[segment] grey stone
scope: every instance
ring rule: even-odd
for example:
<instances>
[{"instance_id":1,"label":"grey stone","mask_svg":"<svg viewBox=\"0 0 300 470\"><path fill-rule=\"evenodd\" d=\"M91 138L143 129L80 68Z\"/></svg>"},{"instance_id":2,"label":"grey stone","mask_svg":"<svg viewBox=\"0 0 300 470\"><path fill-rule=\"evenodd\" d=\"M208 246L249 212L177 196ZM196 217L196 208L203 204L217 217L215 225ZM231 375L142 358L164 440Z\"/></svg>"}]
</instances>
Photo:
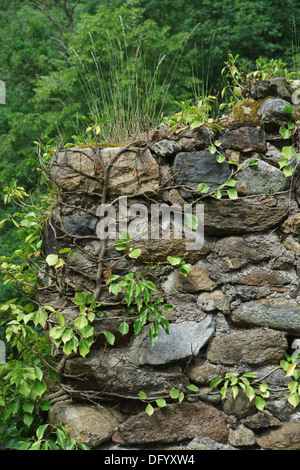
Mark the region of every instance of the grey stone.
<instances>
[{"instance_id":1,"label":"grey stone","mask_svg":"<svg viewBox=\"0 0 300 470\"><path fill-rule=\"evenodd\" d=\"M251 158L245 161L235 177L238 181L235 186L235 188L239 194L245 196L259 194L266 194L270 188L277 192L286 190L289 186L289 180L284 176L283 172L279 169L262 160L259 161L257 165L253 166L249 165Z\"/></svg>"},{"instance_id":2,"label":"grey stone","mask_svg":"<svg viewBox=\"0 0 300 470\"><path fill-rule=\"evenodd\" d=\"M300 305L295 299L275 298L273 299L263 299L243 304L241 307L233 311L231 318L231 320L235 323L267 327L291 333L296 335L300 333Z\"/></svg>"},{"instance_id":3,"label":"grey stone","mask_svg":"<svg viewBox=\"0 0 300 470\"><path fill-rule=\"evenodd\" d=\"M255 435L253 431L249 429L242 425L241 424L238 428L232 431L229 436L229 442L232 446L239 447L246 447L253 446L256 442Z\"/></svg>"},{"instance_id":4,"label":"grey stone","mask_svg":"<svg viewBox=\"0 0 300 470\"><path fill-rule=\"evenodd\" d=\"M254 401L250 401L245 392L241 389L240 389L237 396L234 398L231 391L227 392L226 398L223 404L223 411L229 416L234 416L240 419L252 414L256 409Z\"/></svg>"},{"instance_id":5,"label":"grey stone","mask_svg":"<svg viewBox=\"0 0 300 470\"><path fill-rule=\"evenodd\" d=\"M221 443L214 441L214 440L207 437L203 437L199 436L201 437L196 437L188 444L187 448L193 450L211 450L215 451L218 450L233 450L231 447Z\"/></svg>"},{"instance_id":6,"label":"grey stone","mask_svg":"<svg viewBox=\"0 0 300 470\"><path fill-rule=\"evenodd\" d=\"M243 152L252 152L250 151L262 152L265 150L266 146L264 139L264 135L262 129L253 127L240 127L240 128L229 131L223 134L218 138L224 148L242 151Z\"/></svg>"},{"instance_id":7,"label":"grey stone","mask_svg":"<svg viewBox=\"0 0 300 470\"><path fill-rule=\"evenodd\" d=\"M269 330L265 331L257 329L245 330L240 330L227 334L222 334L214 337L209 344L207 354L207 358L210 362L218 364L232 365L244 363L249 364L254 364L277 363L282 357L287 348L287 342L282 332L273 330Z\"/></svg>"},{"instance_id":8,"label":"grey stone","mask_svg":"<svg viewBox=\"0 0 300 470\"><path fill-rule=\"evenodd\" d=\"M149 149L145 150L136 148L113 147L115 148L101 148L101 155L103 163L106 167L110 167L108 178L108 190L110 194L119 195L127 195L155 191L159 186L159 168L157 163ZM91 148L75 149L77 148L71 148L58 152L51 161L50 170L50 175L55 184L62 189L68 191L79 191L89 193L98 193L102 191L103 187L103 171L97 153Z\"/></svg>"},{"instance_id":9,"label":"grey stone","mask_svg":"<svg viewBox=\"0 0 300 470\"><path fill-rule=\"evenodd\" d=\"M150 145L150 149L159 156L164 157L172 155L181 150L181 147L176 141L167 139L163 139Z\"/></svg>"},{"instance_id":10,"label":"grey stone","mask_svg":"<svg viewBox=\"0 0 300 470\"><path fill-rule=\"evenodd\" d=\"M283 423L282 427L266 431L262 436L257 437L257 442L263 449L276 450L300 450L300 423Z\"/></svg>"},{"instance_id":11,"label":"grey stone","mask_svg":"<svg viewBox=\"0 0 300 470\"><path fill-rule=\"evenodd\" d=\"M186 402L162 409L156 409L151 416L144 412L130 418L119 426L118 430L112 437L113 442L121 444L138 444L165 443L180 442L192 439L199 436L208 437L213 440L222 443L226 443L228 438L228 429L224 418L222 412L206 404L200 403L190 403Z\"/></svg>"},{"instance_id":12,"label":"grey stone","mask_svg":"<svg viewBox=\"0 0 300 470\"><path fill-rule=\"evenodd\" d=\"M291 92L289 89L288 83L284 77L277 77L275 78L262 80L257 82L253 88L252 93L255 100L260 100L271 96L279 98L286 100L290 102L291 100Z\"/></svg>"},{"instance_id":13,"label":"grey stone","mask_svg":"<svg viewBox=\"0 0 300 470\"><path fill-rule=\"evenodd\" d=\"M95 230L98 220L97 218L83 211L78 210L69 215L62 217L62 221L64 229L69 233L73 235L83 236L92 234Z\"/></svg>"},{"instance_id":14,"label":"grey stone","mask_svg":"<svg viewBox=\"0 0 300 470\"><path fill-rule=\"evenodd\" d=\"M49 410L49 423L54 425L61 424L66 428L70 435L72 437L80 443L92 448L96 447L100 444L109 440L120 424L124 419L122 414L117 410L105 408L104 406L99 407L95 406L66 403L57 403Z\"/></svg>"},{"instance_id":15,"label":"grey stone","mask_svg":"<svg viewBox=\"0 0 300 470\"><path fill-rule=\"evenodd\" d=\"M267 130L275 129L279 129L281 126L285 126L289 121L293 121L295 118L294 114L290 114L285 111L286 106L291 105L288 101L278 98L269 98L263 102L258 111L259 116L262 124Z\"/></svg>"},{"instance_id":16,"label":"grey stone","mask_svg":"<svg viewBox=\"0 0 300 470\"><path fill-rule=\"evenodd\" d=\"M288 215L288 205L279 205L275 207L270 207L243 199L239 199L234 201L225 199L223 200L204 200L204 230L206 234L215 236L218 235L232 235L241 234L264 231L274 227L281 223Z\"/></svg>"},{"instance_id":17,"label":"grey stone","mask_svg":"<svg viewBox=\"0 0 300 470\"><path fill-rule=\"evenodd\" d=\"M230 311L230 306L228 298L224 295L222 291L216 290L210 293L203 293L199 295L197 302L200 308L207 312L211 312L217 310L218 310L227 315Z\"/></svg>"},{"instance_id":18,"label":"grey stone","mask_svg":"<svg viewBox=\"0 0 300 470\"><path fill-rule=\"evenodd\" d=\"M152 365L164 364L189 357L193 354L197 354L202 347L210 340L214 333L214 320L213 315L208 315L205 319L199 323L195 322L184 322L170 325L170 331L168 336L161 328L159 336L153 347L151 344L149 338L146 337L141 346L139 353L139 361L141 365L146 364L154 364Z\"/></svg>"},{"instance_id":19,"label":"grey stone","mask_svg":"<svg viewBox=\"0 0 300 470\"><path fill-rule=\"evenodd\" d=\"M216 189L222 184L226 182L231 173L230 168L227 162L218 163L216 159L217 154L211 154L207 149L202 151L190 152L181 152L176 155L173 166L173 172L175 175L175 180L177 184L183 185L190 191L194 192L197 190L199 183L206 183L212 188ZM184 191L183 194L188 195L188 191Z\"/></svg>"}]
</instances>

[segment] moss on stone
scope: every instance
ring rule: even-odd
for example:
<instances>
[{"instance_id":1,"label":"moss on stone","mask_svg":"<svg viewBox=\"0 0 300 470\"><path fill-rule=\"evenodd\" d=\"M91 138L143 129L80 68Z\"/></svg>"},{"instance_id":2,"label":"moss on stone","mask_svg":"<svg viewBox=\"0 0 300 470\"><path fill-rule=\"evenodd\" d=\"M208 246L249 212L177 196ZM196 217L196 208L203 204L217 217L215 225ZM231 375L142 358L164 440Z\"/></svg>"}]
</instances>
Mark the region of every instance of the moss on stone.
<instances>
[{"instance_id":1,"label":"moss on stone","mask_svg":"<svg viewBox=\"0 0 300 470\"><path fill-rule=\"evenodd\" d=\"M265 98L257 101L253 99L245 99L238 102L234 107L231 114L231 118L233 122L242 123L254 123L259 122L258 111L262 103L269 98Z\"/></svg>"}]
</instances>

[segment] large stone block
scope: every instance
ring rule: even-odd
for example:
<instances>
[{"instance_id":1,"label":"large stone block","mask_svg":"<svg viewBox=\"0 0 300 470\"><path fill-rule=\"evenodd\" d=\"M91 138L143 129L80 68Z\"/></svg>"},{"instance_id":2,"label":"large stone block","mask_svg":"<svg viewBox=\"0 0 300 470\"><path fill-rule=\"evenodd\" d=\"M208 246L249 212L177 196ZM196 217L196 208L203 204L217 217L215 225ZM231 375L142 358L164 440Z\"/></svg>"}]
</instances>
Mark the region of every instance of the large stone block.
<instances>
[{"instance_id":1,"label":"large stone block","mask_svg":"<svg viewBox=\"0 0 300 470\"><path fill-rule=\"evenodd\" d=\"M154 365L163 364L187 358L193 354L197 354L202 347L210 340L214 333L215 322L214 321L213 315L208 315L202 322L184 322L170 325L170 331L168 336L163 330L160 331L158 339L153 347L151 344L149 338L146 337L141 346L139 353L139 360L140 364L150 364Z\"/></svg>"},{"instance_id":2,"label":"large stone block","mask_svg":"<svg viewBox=\"0 0 300 470\"><path fill-rule=\"evenodd\" d=\"M135 148L126 149L126 148L117 147L115 148L104 148L100 150L101 157L105 166L110 166L108 178L108 193L115 195L131 195L136 193L151 192L156 190L159 186L159 166L149 150L143 150ZM66 191L77 191L91 193L101 193L103 186L103 170L97 152L90 148L78 149L70 148L59 152L55 156L52 160L50 168L50 175L57 186Z\"/></svg>"}]
</instances>

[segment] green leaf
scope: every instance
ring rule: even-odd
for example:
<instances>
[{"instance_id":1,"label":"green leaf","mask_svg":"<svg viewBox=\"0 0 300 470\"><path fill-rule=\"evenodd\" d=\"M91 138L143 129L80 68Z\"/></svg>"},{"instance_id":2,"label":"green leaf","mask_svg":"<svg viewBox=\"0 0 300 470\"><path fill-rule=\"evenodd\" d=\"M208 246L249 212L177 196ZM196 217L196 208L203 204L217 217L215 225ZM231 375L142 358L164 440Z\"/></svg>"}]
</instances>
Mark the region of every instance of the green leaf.
<instances>
[{"instance_id":1,"label":"green leaf","mask_svg":"<svg viewBox=\"0 0 300 470\"><path fill-rule=\"evenodd\" d=\"M75 294L75 298L74 303L77 305L85 305L87 301L87 294L84 292L76 292Z\"/></svg>"},{"instance_id":2,"label":"green leaf","mask_svg":"<svg viewBox=\"0 0 300 470\"><path fill-rule=\"evenodd\" d=\"M191 391L196 392L200 391L199 390L199 388L193 384L191 384L186 387L186 388Z\"/></svg>"},{"instance_id":3,"label":"green leaf","mask_svg":"<svg viewBox=\"0 0 300 470\"><path fill-rule=\"evenodd\" d=\"M88 323L88 322L85 316L80 315L80 316L77 317L74 321L74 323L75 327L80 329L85 327Z\"/></svg>"},{"instance_id":4,"label":"green leaf","mask_svg":"<svg viewBox=\"0 0 300 470\"><path fill-rule=\"evenodd\" d=\"M281 157L278 161L279 168L281 169L286 166L288 165L289 161L287 157Z\"/></svg>"},{"instance_id":5,"label":"green leaf","mask_svg":"<svg viewBox=\"0 0 300 470\"><path fill-rule=\"evenodd\" d=\"M167 406L167 404L165 400L166 399L158 399L157 398L156 403L160 408Z\"/></svg>"},{"instance_id":6,"label":"green leaf","mask_svg":"<svg viewBox=\"0 0 300 470\"><path fill-rule=\"evenodd\" d=\"M261 411L263 411L263 410L265 406L265 401L262 397L256 396L255 399L255 404L257 409Z\"/></svg>"},{"instance_id":7,"label":"green leaf","mask_svg":"<svg viewBox=\"0 0 300 470\"><path fill-rule=\"evenodd\" d=\"M181 261L181 258L174 256L168 256L167 259L170 263L172 265L179 265Z\"/></svg>"},{"instance_id":8,"label":"green leaf","mask_svg":"<svg viewBox=\"0 0 300 470\"><path fill-rule=\"evenodd\" d=\"M286 177L292 176L292 175L294 171L294 167L290 166L286 166L283 168L283 172Z\"/></svg>"},{"instance_id":9,"label":"green leaf","mask_svg":"<svg viewBox=\"0 0 300 470\"><path fill-rule=\"evenodd\" d=\"M210 188L207 184L203 183L200 183L198 186L197 190L201 192L203 194L207 193L208 192Z\"/></svg>"},{"instance_id":10,"label":"green leaf","mask_svg":"<svg viewBox=\"0 0 300 470\"><path fill-rule=\"evenodd\" d=\"M295 409L299 403L299 398L298 394L293 393L288 396L288 401Z\"/></svg>"},{"instance_id":11,"label":"green leaf","mask_svg":"<svg viewBox=\"0 0 300 470\"><path fill-rule=\"evenodd\" d=\"M145 392L141 391L138 393L138 396L143 400L147 399L147 396Z\"/></svg>"},{"instance_id":12,"label":"green leaf","mask_svg":"<svg viewBox=\"0 0 300 470\"><path fill-rule=\"evenodd\" d=\"M234 189L229 189L228 188L227 193L230 199L238 199L238 194L236 190Z\"/></svg>"},{"instance_id":13,"label":"green leaf","mask_svg":"<svg viewBox=\"0 0 300 470\"><path fill-rule=\"evenodd\" d=\"M122 335L126 335L129 331L129 327L128 323L124 321L125 322L122 322L119 326L118 330Z\"/></svg>"},{"instance_id":14,"label":"green leaf","mask_svg":"<svg viewBox=\"0 0 300 470\"><path fill-rule=\"evenodd\" d=\"M56 317L60 326L64 326L65 324L65 319L62 314L61 314L58 312L54 313L56 314Z\"/></svg>"},{"instance_id":15,"label":"green leaf","mask_svg":"<svg viewBox=\"0 0 300 470\"><path fill-rule=\"evenodd\" d=\"M238 393L238 387L235 385L232 386L232 390L233 398L235 399L237 397Z\"/></svg>"},{"instance_id":16,"label":"green leaf","mask_svg":"<svg viewBox=\"0 0 300 470\"><path fill-rule=\"evenodd\" d=\"M33 384L33 390L37 395L41 397L43 394L47 389L46 383L44 381L40 381L36 379Z\"/></svg>"},{"instance_id":17,"label":"green leaf","mask_svg":"<svg viewBox=\"0 0 300 470\"><path fill-rule=\"evenodd\" d=\"M216 157L217 162L220 163L221 163L226 159L224 155L222 155L218 154Z\"/></svg>"},{"instance_id":18,"label":"green leaf","mask_svg":"<svg viewBox=\"0 0 300 470\"><path fill-rule=\"evenodd\" d=\"M284 126L281 126L279 130L280 133L284 140L285 139L289 139L291 135L291 131Z\"/></svg>"},{"instance_id":19,"label":"green leaf","mask_svg":"<svg viewBox=\"0 0 300 470\"><path fill-rule=\"evenodd\" d=\"M46 428L47 430L48 424L44 424L44 425L39 426L36 432L36 435L39 440L43 438Z\"/></svg>"},{"instance_id":20,"label":"green leaf","mask_svg":"<svg viewBox=\"0 0 300 470\"><path fill-rule=\"evenodd\" d=\"M194 230L196 230L198 226L198 219L195 215L191 214L186 214L186 222L188 227Z\"/></svg>"},{"instance_id":21,"label":"green leaf","mask_svg":"<svg viewBox=\"0 0 300 470\"><path fill-rule=\"evenodd\" d=\"M58 260L58 256L54 254L51 254L46 257L46 261L49 266L55 266Z\"/></svg>"},{"instance_id":22,"label":"green leaf","mask_svg":"<svg viewBox=\"0 0 300 470\"><path fill-rule=\"evenodd\" d=\"M252 401L255 397L255 393L252 387L250 385L248 386L247 386L246 390L246 394L249 400Z\"/></svg>"},{"instance_id":23,"label":"green leaf","mask_svg":"<svg viewBox=\"0 0 300 470\"><path fill-rule=\"evenodd\" d=\"M294 147L292 146L286 146L282 148L281 152L287 159L291 159L294 155Z\"/></svg>"},{"instance_id":24,"label":"green leaf","mask_svg":"<svg viewBox=\"0 0 300 470\"><path fill-rule=\"evenodd\" d=\"M90 349L89 343L84 339L82 339L79 344L79 352L82 357L84 357L89 353Z\"/></svg>"},{"instance_id":25,"label":"green leaf","mask_svg":"<svg viewBox=\"0 0 300 470\"><path fill-rule=\"evenodd\" d=\"M231 179L232 178L228 179L224 185L227 186L231 186L231 187L235 186L235 185L237 182L237 180Z\"/></svg>"},{"instance_id":26,"label":"green leaf","mask_svg":"<svg viewBox=\"0 0 300 470\"><path fill-rule=\"evenodd\" d=\"M34 409L34 404L30 402L25 402L23 405L23 410L28 413L32 414L32 413Z\"/></svg>"},{"instance_id":27,"label":"green leaf","mask_svg":"<svg viewBox=\"0 0 300 470\"><path fill-rule=\"evenodd\" d=\"M113 334L109 332L103 332L104 335L107 341L110 345L114 345L115 339L115 338L114 334Z\"/></svg>"},{"instance_id":28,"label":"green leaf","mask_svg":"<svg viewBox=\"0 0 300 470\"><path fill-rule=\"evenodd\" d=\"M25 413L23 419L24 422L27 427L30 427L32 423L34 418L31 414Z\"/></svg>"},{"instance_id":29,"label":"green leaf","mask_svg":"<svg viewBox=\"0 0 300 470\"><path fill-rule=\"evenodd\" d=\"M214 193L217 199L221 199L222 198L222 194L220 190L215 190Z\"/></svg>"},{"instance_id":30,"label":"green leaf","mask_svg":"<svg viewBox=\"0 0 300 470\"><path fill-rule=\"evenodd\" d=\"M171 398L175 399L179 397L179 390L175 389L171 389L169 393L170 393Z\"/></svg>"},{"instance_id":31,"label":"green leaf","mask_svg":"<svg viewBox=\"0 0 300 470\"><path fill-rule=\"evenodd\" d=\"M286 105L284 109L285 112L289 114L292 114L294 112L294 108L293 105Z\"/></svg>"},{"instance_id":32,"label":"green leaf","mask_svg":"<svg viewBox=\"0 0 300 470\"><path fill-rule=\"evenodd\" d=\"M289 364L286 371L286 377L293 376L296 366L297 368L297 363L291 363L293 364Z\"/></svg>"},{"instance_id":33,"label":"green leaf","mask_svg":"<svg viewBox=\"0 0 300 470\"><path fill-rule=\"evenodd\" d=\"M146 408L145 410L148 415L150 416L154 413L154 409L153 406L149 403Z\"/></svg>"},{"instance_id":34,"label":"green leaf","mask_svg":"<svg viewBox=\"0 0 300 470\"><path fill-rule=\"evenodd\" d=\"M141 252L141 249L136 249L132 251L131 251L128 256L131 258L136 259L140 256Z\"/></svg>"},{"instance_id":35,"label":"green leaf","mask_svg":"<svg viewBox=\"0 0 300 470\"><path fill-rule=\"evenodd\" d=\"M51 404L49 400L43 400L41 403L40 407L43 411L47 411L51 408Z\"/></svg>"}]
</instances>

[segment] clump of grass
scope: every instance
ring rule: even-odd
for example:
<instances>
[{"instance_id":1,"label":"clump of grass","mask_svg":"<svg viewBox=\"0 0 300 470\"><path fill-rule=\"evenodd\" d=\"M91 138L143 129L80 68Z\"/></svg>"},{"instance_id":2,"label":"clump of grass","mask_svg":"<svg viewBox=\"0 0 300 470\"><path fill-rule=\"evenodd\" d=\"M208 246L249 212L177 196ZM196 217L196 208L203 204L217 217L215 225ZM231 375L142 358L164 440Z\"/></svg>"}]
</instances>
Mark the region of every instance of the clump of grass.
<instances>
[{"instance_id":1,"label":"clump of grass","mask_svg":"<svg viewBox=\"0 0 300 470\"><path fill-rule=\"evenodd\" d=\"M91 61L83 60L77 50L72 50L72 57L68 56L68 62L74 71L80 84L89 116L94 123L101 122L101 133L99 137L104 141L117 143L129 141L131 137L143 134L159 125L169 98L169 91L176 68L184 50L185 45L196 28L179 44L177 52L174 56L170 67L167 72L162 67L166 58L166 53L161 53L157 59L155 66L150 70L141 38L136 44L134 48L127 39L125 26L120 15L121 37L111 37L110 32L106 29L108 61L102 61L98 54L92 35L88 32L91 45Z\"/></svg>"}]
</instances>

